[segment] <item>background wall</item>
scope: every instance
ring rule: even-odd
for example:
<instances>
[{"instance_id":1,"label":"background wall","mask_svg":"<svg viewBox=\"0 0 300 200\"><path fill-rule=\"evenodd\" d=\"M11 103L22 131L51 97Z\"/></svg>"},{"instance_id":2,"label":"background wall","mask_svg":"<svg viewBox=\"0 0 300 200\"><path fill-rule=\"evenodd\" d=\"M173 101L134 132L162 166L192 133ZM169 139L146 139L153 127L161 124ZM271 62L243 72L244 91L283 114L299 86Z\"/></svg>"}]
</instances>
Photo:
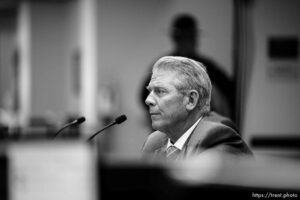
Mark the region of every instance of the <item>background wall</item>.
<instances>
[{"instance_id":1,"label":"background wall","mask_svg":"<svg viewBox=\"0 0 300 200\"><path fill-rule=\"evenodd\" d=\"M66 93L68 84L66 77L67 71L67 63L69 56L67 50L67 38L69 37L67 34L66 24L68 24L67 17L66 7L60 4L38 3L34 3L32 6L32 13L31 17L32 23L32 88L32 116L54 115L58 120L62 120L67 110L68 93Z\"/></svg>"},{"instance_id":2,"label":"background wall","mask_svg":"<svg viewBox=\"0 0 300 200\"><path fill-rule=\"evenodd\" d=\"M271 37L284 37L295 36L299 40L300 34L299 21L300 13L299 15L300 2L296 0L285 1L277 0L273 1L269 0L263 1L255 1L253 12L254 41L253 72L250 86L249 97L247 103L247 109L245 115L244 136L248 142L255 136L295 136L300 134L299 120L300 106L300 97L299 93L300 89L299 74L299 54L297 59L284 61L283 63L279 60L273 59L268 56L267 40ZM277 77L270 74L271 67L275 64L280 64L286 69L290 65L294 65L296 70L295 74L291 76L285 76L285 72L279 72Z\"/></svg>"},{"instance_id":3,"label":"background wall","mask_svg":"<svg viewBox=\"0 0 300 200\"><path fill-rule=\"evenodd\" d=\"M26 28L30 35L27 44L24 48L19 48L20 60L19 68L23 67L22 63L26 59L30 61L29 68L30 72L29 85L31 94L29 98L30 105L29 116L36 119L43 118L53 123L62 124L71 115L79 113L78 97L74 97L74 61L74 57L79 49L78 40L78 11L76 2L61 3L57 2L35 2L37 1L26 4L29 9ZM21 84L20 91L24 90L24 86L28 90L25 85ZM21 70L19 75L23 76ZM22 7L17 8L20 11ZM16 39L24 38L22 36Z\"/></svg>"}]
</instances>

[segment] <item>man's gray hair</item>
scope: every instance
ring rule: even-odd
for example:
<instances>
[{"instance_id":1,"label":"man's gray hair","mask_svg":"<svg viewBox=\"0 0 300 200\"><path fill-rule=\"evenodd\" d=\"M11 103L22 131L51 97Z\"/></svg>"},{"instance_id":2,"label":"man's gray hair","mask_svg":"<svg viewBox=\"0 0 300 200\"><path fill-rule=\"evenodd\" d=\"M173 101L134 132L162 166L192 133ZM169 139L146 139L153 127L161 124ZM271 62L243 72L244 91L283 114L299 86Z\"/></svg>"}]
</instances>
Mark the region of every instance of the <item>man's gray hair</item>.
<instances>
[{"instance_id":1,"label":"man's gray hair","mask_svg":"<svg viewBox=\"0 0 300 200\"><path fill-rule=\"evenodd\" d=\"M199 92L199 96L198 106L202 113L206 113L210 111L211 94L212 88L212 84L205 67L202 63L196 61L188 58L176 56L164 56L155 63L153 67L152 72L159 70L165 70L173 72L177 72L178 81L175 86L177 90L185 94L189 90L193 89Z\"/></svg>"}]
</instances>

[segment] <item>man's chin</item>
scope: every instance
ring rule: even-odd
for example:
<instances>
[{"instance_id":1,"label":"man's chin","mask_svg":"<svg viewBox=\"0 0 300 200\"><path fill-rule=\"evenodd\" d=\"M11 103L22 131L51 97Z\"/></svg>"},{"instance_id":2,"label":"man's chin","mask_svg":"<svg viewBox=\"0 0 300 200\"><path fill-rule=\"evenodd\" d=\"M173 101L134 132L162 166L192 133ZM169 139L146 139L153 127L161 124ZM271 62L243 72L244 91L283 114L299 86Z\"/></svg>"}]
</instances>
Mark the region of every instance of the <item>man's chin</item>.
<instances>
[{"instance_id":1,"label":"man's chin","mask_svg":"<svg viewBox=\"0 0 300 200\"><path fill-rule=\"evenodd\" d=\"M158 130L159 126L158 126L157 122L153 122L152 120L152 127L154 130Z\"/></svg>"},{"instance_id":2,"label":"man's chin","mask_svg":"<svg viewBox=\"0 0 300 200\"><path fill-rule=\"evenodd\" d=\"M161 123L155 122L152 121L152 128L155 130L162 131L163 129L163 127Z\"/></svg>"}]
</instances>

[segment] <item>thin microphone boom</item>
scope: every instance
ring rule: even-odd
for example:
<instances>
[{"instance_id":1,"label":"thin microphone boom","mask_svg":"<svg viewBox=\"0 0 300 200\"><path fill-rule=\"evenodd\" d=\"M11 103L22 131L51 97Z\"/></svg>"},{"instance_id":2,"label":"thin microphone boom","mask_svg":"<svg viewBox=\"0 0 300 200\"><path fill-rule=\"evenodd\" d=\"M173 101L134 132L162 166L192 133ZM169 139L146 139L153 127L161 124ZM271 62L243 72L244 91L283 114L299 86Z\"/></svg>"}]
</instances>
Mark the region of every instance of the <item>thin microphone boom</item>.
<instances>
[{"instance_id":1,"label":"thin microphone boom","mask_svg":"<svg viewBox=\"0 0 300 200\"><path fill-rule=\"evenodd\" d=\"M87 141L90 141L97 135L101 132L110 127L116 124L120 124L126 120L127 119L126 115L122 115L118 117L117 117L114 122L111 123L106 126L102 129L95 133L87 139L89 140Z\"/></svg>"},{"instance_id":2,"label":"thin microphone boom","mask_svg":"<svg viewBox=\"0 0 300 200\"><path fill-rule=\"evenodd\" d=\"M66 128L73 125L77 125L83 123L85 121L85 117L81 117L77 119L72 121L73 122L71 122L67 124L59 130L58 130L54 136L54 138L61 132Z\"/></svg>"}]
</instances>

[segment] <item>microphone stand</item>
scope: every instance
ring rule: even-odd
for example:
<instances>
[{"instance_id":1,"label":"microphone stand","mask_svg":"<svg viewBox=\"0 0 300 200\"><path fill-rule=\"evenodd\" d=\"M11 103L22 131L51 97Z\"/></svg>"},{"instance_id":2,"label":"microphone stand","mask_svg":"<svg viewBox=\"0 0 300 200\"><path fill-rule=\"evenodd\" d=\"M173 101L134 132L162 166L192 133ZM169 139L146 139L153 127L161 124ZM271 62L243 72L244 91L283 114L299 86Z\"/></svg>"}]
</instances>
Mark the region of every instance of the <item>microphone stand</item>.
<instances>
[{"instance_id":1,"label":"microphone stand","mask_svg":"<svg viewBox=\"0 0 300 200\"><path fill-rule=\"evenodd\" d=\"M67 124L58 131L56 133L53 137L53 138L57 138L55 137L66 128L74 124L75 123L69 123Z\"/></svg>"},{"instance_id":2,"label":"microphone stand","mask_svg":"<svg viewBox=\"0 0 300 200\"><path fill-rule=\"evenodd\" d=\"M89 137L87 141L91 141L96 135L108 128L116 124L118 122L114 121L116 122L113 122L109 124L102 129L95 133L91 136Z\"/></svg>"}]
</instances>

